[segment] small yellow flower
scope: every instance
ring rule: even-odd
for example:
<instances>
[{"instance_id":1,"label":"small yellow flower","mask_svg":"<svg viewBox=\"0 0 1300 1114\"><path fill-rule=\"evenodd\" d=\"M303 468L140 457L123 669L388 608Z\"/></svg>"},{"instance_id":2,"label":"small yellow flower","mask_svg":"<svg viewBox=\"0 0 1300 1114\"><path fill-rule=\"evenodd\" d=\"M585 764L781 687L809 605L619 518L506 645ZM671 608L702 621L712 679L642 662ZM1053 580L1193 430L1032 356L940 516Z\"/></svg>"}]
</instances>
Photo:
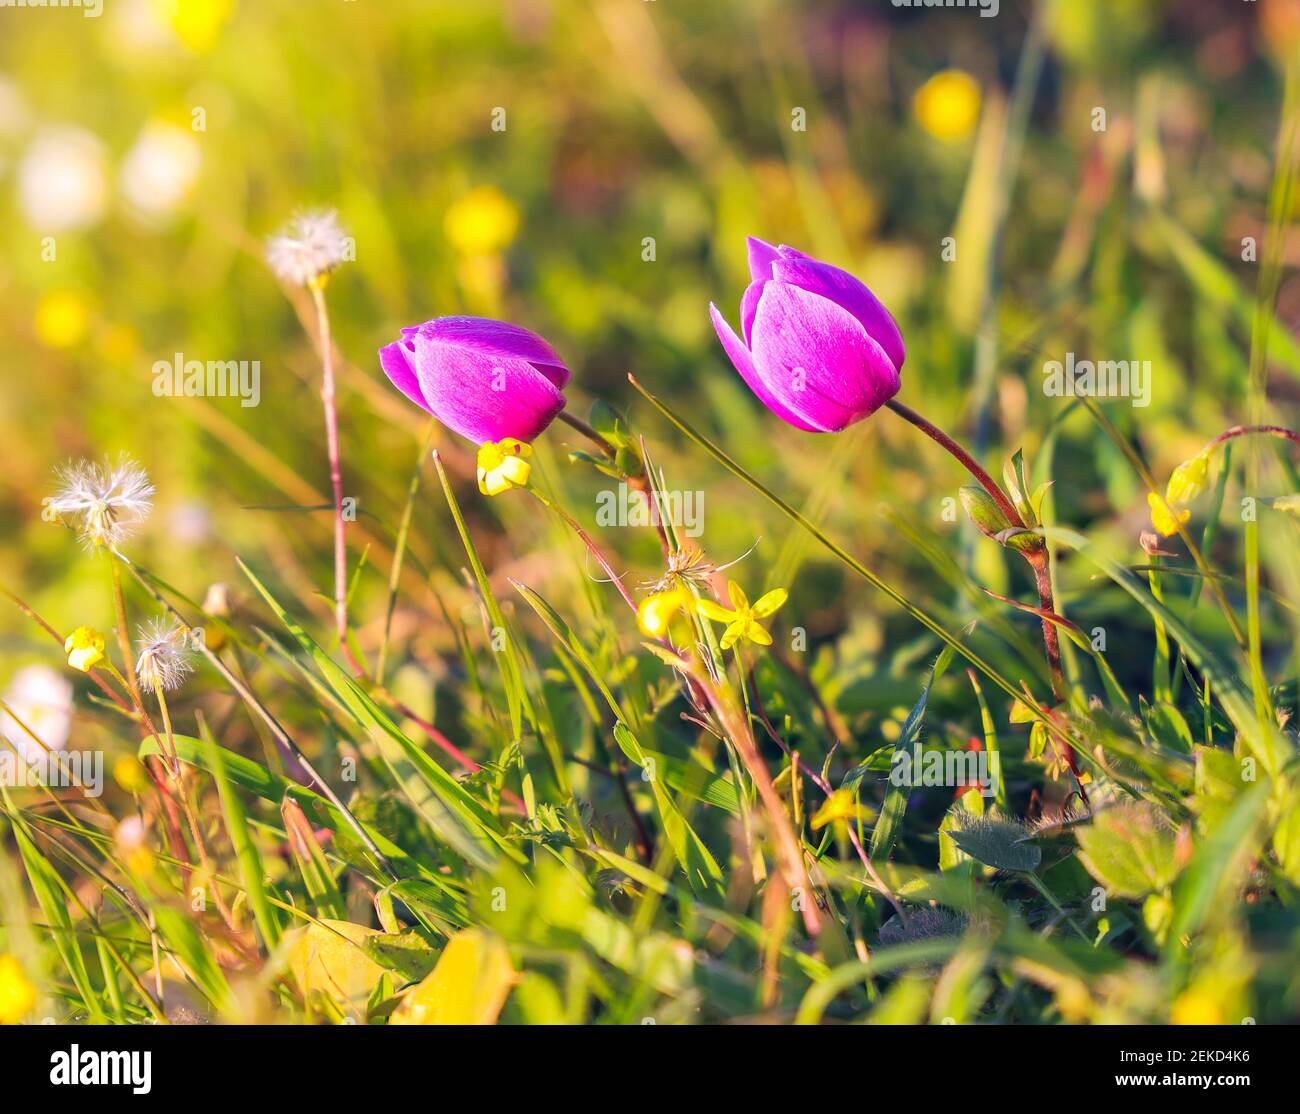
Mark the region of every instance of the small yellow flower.
<instances>
[{"instance_id":1,"label":"small yellow flower","mask_svg":"<svg viewBox=\"0 0 1300 1114\"><path fill-rule=\"evenodd\" d=\"M713 601L705 599L697 600L697 608L700 614L715 621L728 624L721 640L721 649L730 649L738 640L745 639L759 645L771 645L772 637L757 620L770 616L782 606L788 597L786 589L775 589L765 594L751 606L739 583L732 581L728 585L728 591L733 607L732 611Z\"/></svg>"},{"instance_id":2,"label":"small yellow flower","mask_svg":"<svg viewBox=\"0 0 1300 1114\"><path fill-rule=\"evenodd\" d=\"M477 461L477 475L480 492L493 497L513 487L522 487L528 484L531 472L531 465L528 460L532 453L531 445L513 438L505 438L500 441L484 443L478 450Z\"/></svg>"},{"instance_id":3,"label":"small yellow flower","mask_svg":"<svg viewBox=\"0 0 1300 1114\"><path fill-rule=\"evenodd\" d=\"M637 607L637 623L644 634L659 639L667 633L671 619L680 611L687 607L693 598L685 589L677 588L653 593L645 597Z\"/></svg>"},{"instance_id":4,"label":"small yellow flower","mask_svg":"<svg viewBox=\"0 0 1300 1114\"><path fill-rule=\"evenodd\" d=\"M1147 495L1153 525L1160 534L1167 537L1176 534L1180 525L1187 522L1191 516L1190 510L1179 505L1172 505L1163 497L1153 492Z\"/></svg>"},{"instance_id":5,"label":"small yellow flower","mask_svg":"<svg viewBox=\"0 0 1300 1114\"><path fill-rule=\"evenodd\" d=\"M30 981L16 958L11 955L0 955L0 1024L17 1024L27 1016L36 1005L38 998L37 990Z\"/></svg>"},{"instance_id":6,"label":"small yellow flower","mask_svg":"<svg viewBox=\"0 0 1300 1114\"><path fill-rule=\"evenodd\" d=\"M105 639L100 633L87 626L79 626L65 640L64 649L68 656L68 662L71 667L83 672L87 672L105 661Z\"/></svg>"},{"instance_id":7,"label":"small yellow flower","mask_svg":"<svg viewBox=\"0 0 1300 1114\"><path fill-rule=\"evenodd\" d=\"M857 801L853 792L842 788L834 791L811 819L812 830L819 830L833 823L842 835L847 822L860 820L870 820L874 814L871 810Z\"/></svg>"},{"instance_id":8,"label":"small yellow flower","mask_svg":"<svg viewBox=\"0 0 1300 1114\"><path fill-rule=\"evenodd\" d=\"M112 769L114 780L125 790L132 793L138 793L147 788L148 782L145 770L141 763L132 755L122 755L115 760Z\"/></svg>"},{"instance_id":9,"label":"small yellow flower","mask_svg":"<svg viewBox=\"0 0 1300 1114\"><path fill-rule=\"evenodd\" d=\"M974 128L978 120L981 101L981 88L971 75L961 70L949 69L936 74L923 84L914 96L913 110L922 127L936 138L947 141L955 141L966 137Z\"/></svg>"},{"instance_id":10,"label":"small yellow flower","mask_svg":"<svg viewBox=\"0 0 1300 1114\"><path fill-rule=\"evenodd\" d=\"M474 189L451 205L445 213L444 230L453 247L461 254L467 256L482 256L495 254L510 244L518 231L520 218L518 208L501 191L491 186L482 186Z\"/></svg>"},{"instance_id":11,"label":"small yellow flower","mask_svg":"<svg viewBox=\"0 0 1300 1114\"><path fill-rule=\"evenodd\" d=\"M36 333L44 344L52 348L69 348L75 346L85 337L89 324L89 311L85 299L74 291L54 291L45 295L38 304L35 320Z\"/></svg>"}]
</instances>

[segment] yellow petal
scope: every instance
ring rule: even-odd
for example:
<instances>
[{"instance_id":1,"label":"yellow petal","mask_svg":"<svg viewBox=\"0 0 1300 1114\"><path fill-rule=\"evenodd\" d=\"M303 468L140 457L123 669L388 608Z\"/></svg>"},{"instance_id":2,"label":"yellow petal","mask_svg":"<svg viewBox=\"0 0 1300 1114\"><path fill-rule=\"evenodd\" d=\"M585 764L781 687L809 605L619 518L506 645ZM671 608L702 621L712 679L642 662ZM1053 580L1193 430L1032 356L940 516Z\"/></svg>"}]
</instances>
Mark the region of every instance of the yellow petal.
<instances>
[{"instance_id":1,"label":"yellow petal","mask_svg":"<svg viewBox=\"0 0 1300 1114\"><path fill-rule=\"evenodd\" d=\"M778 588L766 593L753 605L752 612L756 617L762 618L772 615L787 601L789 593L785 588Z\"/></svg>"},{"instance_id":2,"label":"yellow petal","mask_svg":"<svg viewBox=\"0 0 1300 1114\"><path fill-rule=\"evenodd\" d=\"M728 592L733 606L737 612L746 610L749 606L747 597L740 584L734 581L730 581L728 585Z\"/></svg>"},{"instance_id":3,"label":"yellow petal","mask_svg":"<svg viewBox=\"0 0 1300 1114\"><path fill-rule=\"evenodd\" d=\"M720 641L720 646L723 651L730 649L743 634L743 622L737 622L729 626L724 633Z\"/></svg>"},{"instance_id":4,"label":"yellow petal","mask_svg":"<svg viewBox=\"0 0 1300 1114\"><path fill-rule=\"evenodd\" d=\"M699 599L696 604L697 612L705 617L720 623L729 623L735 621L736 613L727 609L713 600L705 599Z\"/></svg>"},{"instance_id":5,"label":"yellow petal","mask_svg":"<svg viewBox=\"0 0 1300 1114\"><path fill-rule=\"evenodd\" d=\"M407 995L390 1020L390 1024L465 1024L490 1025L495 1023L515 980L515 974L506 945L499 937L480 929L468 929L458 933L449 940L433 971Z\"/></svg>"},{"instance_id":6,"label":"yellow petal","mask_svg":"<svg viewBox=\"0 0 1300 1114\"><path fill-rule=\"evenodd\" d=\"M659 638L666 634L673 616L687 604L687 594L681 588L652 594L644 598L638 606L637 613L638 625L643 632L651 637Z\"/></svg>"},{"instance_id":7,"label":"yellow petal","mask_svg":"<svg viewBox=\"0 0 1300 1114\"><path fill-rule=\"evenodd\" d=\"M100 633L88 627L82 626L75 629L65 640L64 649L68 656L69 666L82 672L86 672L105 661L105 639Z\"/></svg>"},{"instance_id":8,"label":"yellow petal","mask_svg":"<svg viewBox=\"0 0 1300 1114\"><path fill-rule=\"evenodd\" d=\"M1166 502L1171 506L1185 505L1194 501L1203 491L1208 480L1210 457L1203 452L1176 467L1170 477L1165 494Z\"/></svg>"},{"instance_id":9,"label":"yellow petal","mask_svg":"<svg viewBox=\"0 0 1300 1114\"><path fill-rule=\"evenodd\" d=\"M1161 535L1172 536L1178 532L1178 526L1190 520L1190 510L1183 507L1170 507L1162 496L1152 492L1147 497L1153 526Z\"/></svg>"},{"instance_id":10,"label":"yellow petal","mask_svg":"<svg viewBox=\"0 0 1300 1114\"><path fill-rule=\"evenodd\" d=\"M761 645L771 645L773 640L769 632L756 622L750 621L747 625L745 631L745 637L756 644Z\"/></svg>"}]
</instances>

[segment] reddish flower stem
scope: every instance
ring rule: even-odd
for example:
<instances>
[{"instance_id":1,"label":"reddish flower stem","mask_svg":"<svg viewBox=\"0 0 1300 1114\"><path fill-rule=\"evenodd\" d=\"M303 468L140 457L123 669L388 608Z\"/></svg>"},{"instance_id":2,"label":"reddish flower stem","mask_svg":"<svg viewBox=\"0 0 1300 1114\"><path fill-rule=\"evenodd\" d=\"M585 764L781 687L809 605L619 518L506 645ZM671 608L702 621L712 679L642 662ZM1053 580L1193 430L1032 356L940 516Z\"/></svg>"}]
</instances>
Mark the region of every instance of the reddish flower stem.
<instances>
[{"instance_id":1,"label":"reddish flower stem","mask_svg":"<svg viewBox=\"0 0 1300 1114\"><path fill-rule=\"evenodd\" d=\"M927 435L958 461L976 480L995 502L1003 514L1013 526L1027 528L1023 518L1011 500L987 472L960 444L943 431L906 405L891 399L886 406ZM1064 702L1067 694L1058 633L1054 622L1044 617L1042 621L1042 634L1054 698L1058 704ZM1051 577L1049 552L1044 544L1042 548L1030 551L1020 551L1033 570L1041 607L1052 614L1059 614L1055 605ZM1066 742L1066 757L1082 801L1087 807L1088 799L1082 781L1077 755L1072 745Z\"/></svg>"}]
</instances>

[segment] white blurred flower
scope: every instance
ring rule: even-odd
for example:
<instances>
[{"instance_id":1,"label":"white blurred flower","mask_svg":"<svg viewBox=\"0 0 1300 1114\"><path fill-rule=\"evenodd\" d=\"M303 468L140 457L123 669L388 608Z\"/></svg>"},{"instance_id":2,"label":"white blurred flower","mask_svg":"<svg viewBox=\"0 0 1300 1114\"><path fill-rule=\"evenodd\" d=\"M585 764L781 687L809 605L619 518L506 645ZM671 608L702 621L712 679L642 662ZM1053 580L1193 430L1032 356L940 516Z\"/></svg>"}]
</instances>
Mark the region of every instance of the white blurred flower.
<instances>
[{"instance_id":1,"label":"white blurred flower","mask_svg":"<svg viewBox=\"0 0 1300 1114\"><path fill-rule=\"evenodd\" d=\"M19 87L12 81L0 74L0 135L16 134L26 127L29 119L29 111Z\"/></svg>"},{"instance_id":2,"label":"white blurred flower","mask_svg":"<svg viewBox=\"0 0 1300 1114\"><path fill-rule=\"evenodd\" d=\"M169 538L177 544L198 545L211 540L213 526L211 513L206 505L196 500L187 500L176 506L167 517L167 529Z\"/></svg>"},{"instance_id":3,"label":"white blurred flower","mask_svg":"<svg viewBox=\"0 0 1300 1114\"><path fill-rule=\"evenodd\" d=\"M45 665L32 665L19 670L14 676L3 698L21 722L51 750L63 750L68 740L71 726L73 689L71 683L62 675ZM23 757L25 762L33 762L45 751L12 716L0 709L0 732Z\"/></svg>"},{"instance_id":4,"label":"white blurred flower","mask_svg":"<svg viewBox=\"0 0 1300 1114\"><path fill-rule=\"evenodd\" d=\"M354 258L353 243L340 224L335 210L306 212L294 217L282 232L268 240L266 258L273 272L284 282L296 285L306 285L325 276L342 263Z\"/></svg>"},{"instance_id":5,"label":"white blurred flower","mask_svg":"<svg viewBox=\"0 0 1300 1114\"><path fill-rule=\"evenodd\" d=\"M29 224L41 231L63 231L85 227L95 222L105 210L108 194L106 167L102 143L91 133L78 127L60 126L47 128L37 134L23 156L18 169L18 187L21 204Z\"/></svg>"},{"instance_id":6,"label":"white blurred flower","mask_svg":"<svg viewBox=\"0 0 1300 1114\"><path fill-rule=\"evenodd\" d=\"M156 0L116 0L109 8L109 45L126 56L152 55L180 44L169 26Z\"/></svg>"},{"instance_id":7,"label":"white blurred flower","mask_svg":"<svg viewBox=\"0 0 1300 1114\"><path fill-rule=\"evenodd\" d=\"M166 217L176 211L188 197L198 176L201 160L199 144L190 131L167 123L154 121L147 124L125 157L120 170L121 187L127 202L144 215L150 217Z\"/></svg>"},{"instance_id":8,"label":"white blurred flower","mask_svg":"<svg viewBox=\"0 0 1300 1114\"><path fill-rule=\"evenodd\" d=\"M60 467L56 473L60 486L48 503L49 509L76 527L86 547L92 551L101 546L115 547L128 537L151 510L154 490L144 469L123 456L116 466L99 465L84 461Z\"/></svg>"}]
</instances>

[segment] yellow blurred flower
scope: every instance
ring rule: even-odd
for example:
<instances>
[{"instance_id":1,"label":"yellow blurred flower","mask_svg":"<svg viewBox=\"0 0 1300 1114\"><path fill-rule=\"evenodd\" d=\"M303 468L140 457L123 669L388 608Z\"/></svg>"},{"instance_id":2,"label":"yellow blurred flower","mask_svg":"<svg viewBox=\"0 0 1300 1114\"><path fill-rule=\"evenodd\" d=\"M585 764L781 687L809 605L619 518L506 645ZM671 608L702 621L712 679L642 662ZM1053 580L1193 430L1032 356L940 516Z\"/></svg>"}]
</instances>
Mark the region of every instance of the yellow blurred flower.
<instances>
[{"instance_id":1,"label":"yellow blurred flower","mask_svg":"<svg viewBox=\"0 0 1300 1114\"><path fill-rule=\"evenodd\" d=\"M661 638L667 633L672 618L680 611L687 607L692 599L692 594L681 588L676 588L650 594L641 601L637 609L637 621L641 631L650 637Z\"/></svg>"},{"instance_id":2,"label":"yellow blurred flower","mask_svg":"<svg viewBox=\"0 0 1300 1114\"><path fill-rule=\"evenodd\" d=\"M1172 1024L1181 1025L1211 1025L1224 1024L1226 1020L1223 1009L1217 997L1203 989L1197 989L1193 987L1180 995L1173 1004L1170 1019Z\"/></svg>"},{"instance_id":3,"label":"yellow blurred flower","mask_svg":"<svg viewBox=\"0 0 1300 1114\"><path fill-rule=\"evenodd\" d=\"M477 474L479 489L485 495L494 496L514 487L527 486L531 472L531 465L527 458L532 455L531 446L514 438L505 438L498 442L487 442L479 448L477 458Z\"/></svg>"},{"instance_id":4,"label":"yellow blurred flower","mask_svg":"<svg viewBox=\"0 0 1300 1114\"><path fill-rule=\"evenodd\" d=\"M1203 450L1194 457L1177 466L1172 473L1166 489L1165 499L1172 506L1187 504L1195 500L1205 488L1208 478L1211 453Z\"/></svg>"},{"instance_id":5,"label":"yellow blurred flower","mask_svg":"<svg viewBox=\"0 0 1300 1114\"><path fill-rule=\"evenodd\" d=\"M46 293L38 303L35 319L36 334L44 344L53 348L68 348L77 344L85 337L89 323L89 310L85 298L74 291L60 290Z\"/></svg>"},{"instance_id":6,"label":"yellow blurred flower","mask_svg":"<svg viewBox=\"0 0 1300 1114\"><path fill-rule=\"evenodd\" d=\"M102 634L86 626L79 626L65 640L64 649L68 656L68 664L79 671L86 672L105 661L105 640Z\"/></svg>"},{"instance_id":7,"label":"yellow blurred flower","mask_svg":"<svg viewBox=\"0 0 1300 1114\"><path fill-rule=\"evenodd\" d=\"M37 990L30 981L16 958L8 954L0 955L0 1024L18 1024L36 1005L38 998Z\"/></svg>"},{"instance_id":8,"label":"yellow blurred flower","mask_svg":"<svg viewBox=\"0 0 1300 1114\"><path fill-rule=\"evenodd\" d=\"M512 242L519 228L520 216L517 207L501 191L491 186L479 186L449 206L444 219L444 230L452 246L462 255L479 256L496 254Z\"/></svg>"},{"instance_id":9,"label":"yellow blurred flower","mask_svg":"<svg viewBox=\"0 0 1300 1114\"><path fill-rule=\"evenodd\" d=\"M1179 525L1187 522L1191 515L1190 509L1180 506L1170 506L1163 496L1153 492L1147 495L1153 527L1163 536L1171 536L1177 533Z\"/></svg>"},{"instance_id":10,"label":"yellow blurred flower","mask_svg":"<svg viewBox=\"0 0 1300 1114\"><path fill-rule=\"evenodd\" d=\"M122 755L115 760L112 769L112 775L117 784L127 791L133 793L138 793L144 790L148 784L147 775L141 763L133 755Z\"/></svg>"},{"instance_id":11,"label":"yellow blurred flower","mask_svg":"<svg viewBox=\"0 0 1300 1114\"><path fill-rule=\"evenodd\" d=\"M188 47L197 53L203 53L211 49L232 12L234 0L153 0L154 6L168 22L177 36Z\"/></svg>"},{"instance_id":12,"label":"yellow blurred flower","mask_svg":"<svg viewBox=\"0 0 1300 1114\"><path fill-rule=\"evenodd\" d=\"M918 121L925 130L937 138L947 141L959 140L969 135L978 121L981 102L981 88L971 75L961 70L949 69L936 74L926 81L914 96L913 109Z\"/></svg>"}]
</instances>

